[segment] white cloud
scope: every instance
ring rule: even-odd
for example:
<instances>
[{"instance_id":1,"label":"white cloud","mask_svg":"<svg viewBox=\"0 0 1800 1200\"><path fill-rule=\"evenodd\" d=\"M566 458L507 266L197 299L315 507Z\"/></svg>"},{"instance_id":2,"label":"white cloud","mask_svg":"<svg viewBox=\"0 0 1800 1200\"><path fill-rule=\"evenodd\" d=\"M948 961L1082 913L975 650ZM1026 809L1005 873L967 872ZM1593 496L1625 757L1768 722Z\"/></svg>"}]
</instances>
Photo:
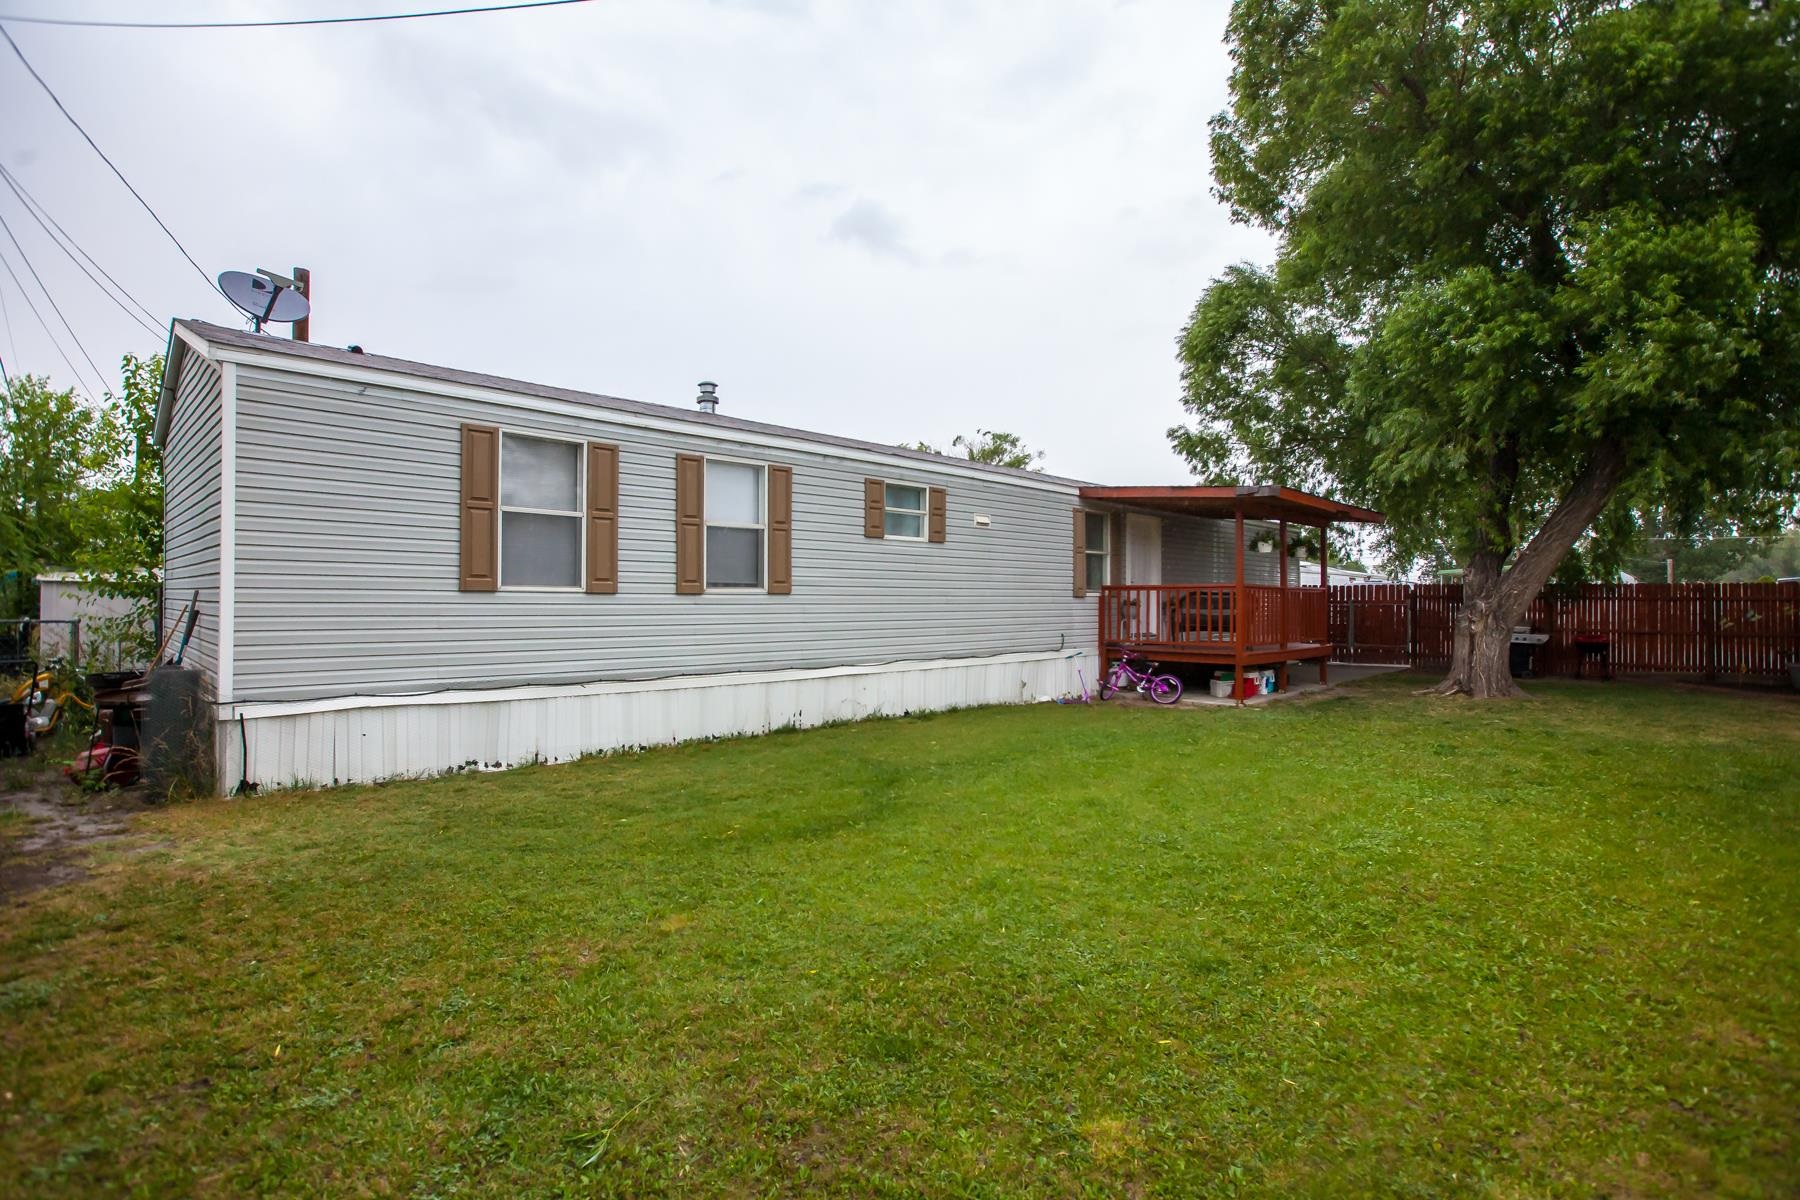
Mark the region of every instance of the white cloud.
<instances>
[{"instance_id":1,"label":"white cloud","mask_svg":"<svg viewBox=\"0 0 1800 1200\"><path fill-rule=\"evenodd\" d=\"M832 239L858 245L875 255L895 258L908 262L916 262L918 257L905 241L901 223L897 217L879 204L865 199L860 199L844 210L832 222L828 232Z\"/></svg>"},{"instance_id":2,"label":"white cloud","mask_svg":"<svg viewBox=\"0 0 1800 1200\"><path fill-rule=\"evenodd\" d=\"M717 378L729 412L877 440L942 442L976 425L1018 431L1060 472L1121 483L1182 479L1161 432L1180 417L1174 338L1204 284L1228 262L1267 253L1262 237L1231 226L1209 193L1205 121L1225 102L1224 3L991 5L612 0L573 8L373 26L221 33L144 33L16 27L21 47L208 269L310 265L318 285L317 339L683 406L697 378ZM24 76L0 63L0 156L108 268L157 311L226 321L230 316ZM6 213L97 359L159 348ZM2 277L21 368L67 374ZM190 15L289 12L292 5L218 2Z\"/></svg>"}]
</instances>

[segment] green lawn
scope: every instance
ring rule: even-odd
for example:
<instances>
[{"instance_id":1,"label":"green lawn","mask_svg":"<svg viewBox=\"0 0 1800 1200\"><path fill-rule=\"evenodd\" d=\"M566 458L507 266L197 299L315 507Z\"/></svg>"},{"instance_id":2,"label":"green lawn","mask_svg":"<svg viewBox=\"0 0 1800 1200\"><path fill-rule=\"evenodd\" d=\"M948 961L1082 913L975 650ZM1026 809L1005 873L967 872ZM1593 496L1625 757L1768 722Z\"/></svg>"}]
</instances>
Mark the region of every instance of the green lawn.
<instances>
[{"instance_id":1,"label":"green lawn","mask_svg":"<svg viewBox=\"0 0 1800 1200\"><path fill-rule=\"evenodd\" d=\"M1404 677L1364 685L1340 699L1246 711L1031 707L887 721L484 776L174 806L139 820L146 845L112 850L95 877L0 911L0 1194L61 1195L1035 1195L1794 1196L1800 1179L1800 704L1667 688L1537 683L1533 702L1482 706L1423 698Z\"/></svg>"}]
</instances>

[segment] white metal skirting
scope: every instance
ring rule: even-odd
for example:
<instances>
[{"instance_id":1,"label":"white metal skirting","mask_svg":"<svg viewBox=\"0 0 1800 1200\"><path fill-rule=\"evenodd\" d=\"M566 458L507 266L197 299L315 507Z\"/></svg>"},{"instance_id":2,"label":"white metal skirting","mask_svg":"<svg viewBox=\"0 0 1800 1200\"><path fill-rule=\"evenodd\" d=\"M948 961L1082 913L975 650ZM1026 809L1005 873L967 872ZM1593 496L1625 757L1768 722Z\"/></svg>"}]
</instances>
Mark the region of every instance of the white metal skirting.
<instances>
[{"instance_id":1,"label":"white metal skirting","mask_svg":"<svg viewBox=\"0 0 1800 1200\"><path fill-rule=\"evenodd\" d=\"M426 776L457 770L494 770L535 762L564 762L595 753L970 706L1032 702L1080 692L1079 670L1093 687L1093 656L1077 650L808 670L727 674L565 686L453 691L419 696L338 697L314 701L222 705L217 733L221 791L231 791L244 776L263 790Z\"/></svg>"}]
</instances>

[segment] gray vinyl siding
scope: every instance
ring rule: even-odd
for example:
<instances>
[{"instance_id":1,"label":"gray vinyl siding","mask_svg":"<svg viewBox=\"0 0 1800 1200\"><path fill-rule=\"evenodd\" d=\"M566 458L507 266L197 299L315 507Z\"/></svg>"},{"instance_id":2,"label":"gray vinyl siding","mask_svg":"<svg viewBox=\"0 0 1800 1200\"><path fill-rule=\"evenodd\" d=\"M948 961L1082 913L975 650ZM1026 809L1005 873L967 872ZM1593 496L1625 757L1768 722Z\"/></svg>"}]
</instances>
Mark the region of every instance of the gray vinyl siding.
<instances>
[{"instance_id":1,"label":"gray vinyl siding","mask_svg":"<svg viewBox=\"0 0 1800 1200\"><path fill-rule=\"evenodd\" d=\"M837 457L830 448L772 450L719 434L636 430L599 407L591 417L537 413L482 400L343 382L293 371L241 366L237 381L238 474L234 694L243 701L828 666L1019 652L1093 649L1095 600L1071 597L1071 510L1077 505L1074 486L1046 490L999 475L978 478L910 460L885 467ZM514 431L612 442L621 446L618 595L535 592L462 593L458 590L460 425L470 420ZM708 453L793 468L793 595L674 595L676 453ZM946 488L947 542L940 544L864 538L862 502L866 476ZM987 529L972 525L977 512L992 518Z\"/></svg>"},{"instance_id":2,"label":"gray vinyl siding","mask_svg":"<svg viewBox=\"0 0 1800 1200\"><path fill-rule=\"evenodd\" d=\"M1164 517L1162 534L1163 574L1164 583L1227 583L1235 581L1234 521L1190 517ZM1280 564L1276 553L1258 553L1254 548L1258 535L1266 532L1271 541L1276 540L1278 528L1276 522L1246 521L1245 582L1272 585L1280 583ZM1289 561L1289 584L1294 585L1317 585L1317 562L1303 568L1297 556Z\"/></svg>"},{"instance_id":3,"label":"gray vinyl siding","mask_svg":"<svg viewBox=\"0 0 1800 1200\"><path fill-rule=\"evenodd\" d=\"M179 638L184 609L198 593L198 621L184 657L184 665L200 669L217 685L219 625L222 378L218 366L190 350L182 355L173 408L162 454L164 493L164 557L163 628Z\"/></svg>"}]
</instances>

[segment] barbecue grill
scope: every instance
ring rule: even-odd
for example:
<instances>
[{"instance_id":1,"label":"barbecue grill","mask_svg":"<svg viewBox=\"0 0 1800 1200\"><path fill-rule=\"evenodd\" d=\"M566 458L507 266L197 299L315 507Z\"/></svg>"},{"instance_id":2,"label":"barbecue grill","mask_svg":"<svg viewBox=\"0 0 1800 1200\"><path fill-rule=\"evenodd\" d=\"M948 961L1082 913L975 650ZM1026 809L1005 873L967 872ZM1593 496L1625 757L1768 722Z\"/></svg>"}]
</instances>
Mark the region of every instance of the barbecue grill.
<instances>
[{"instance_id":1,"label":"barbecue grill","mask_svg":"<svg viewBox=\"0 0 1800 1200\"><path fill-rule=\"evenodd\" d=\"M1533 660L1538 647L1549 641L1549 635L1532 631L1529 626L1515 626L1510 637L1509 668L1511 676L1530 678L1535 676Z\"/></svg>"}]
</instances>

